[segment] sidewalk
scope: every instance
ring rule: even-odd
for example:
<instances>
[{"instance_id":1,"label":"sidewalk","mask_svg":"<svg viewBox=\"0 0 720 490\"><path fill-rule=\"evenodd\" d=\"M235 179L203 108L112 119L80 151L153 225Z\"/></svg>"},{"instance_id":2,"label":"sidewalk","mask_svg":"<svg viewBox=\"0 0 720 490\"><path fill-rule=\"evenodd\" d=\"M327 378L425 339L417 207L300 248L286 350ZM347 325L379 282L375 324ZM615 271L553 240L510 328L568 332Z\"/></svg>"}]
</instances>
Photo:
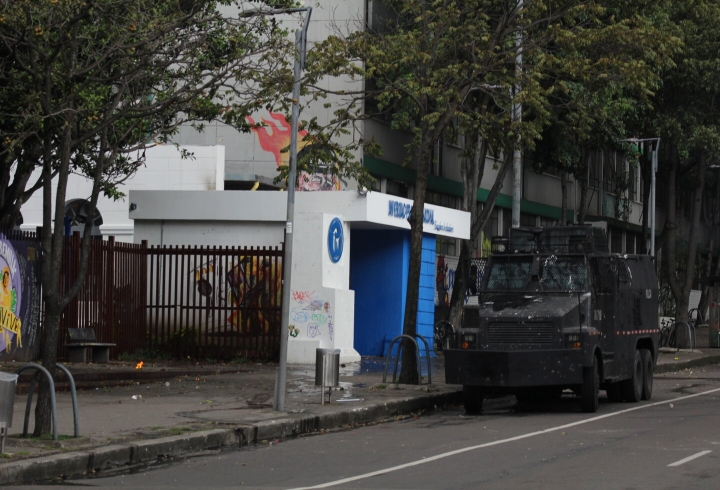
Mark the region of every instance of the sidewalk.
<instances>
[{"instance_id":1,"label":"sidewalk","mask_svg":"<svg viewBox=\"0 0 720 490\"><path fill-rule=\"evenodd\" d=\"M272 411L276 365L262 363L240 364L199 364L160 362L147 362L140 371L135 369L135 363L112 362L105 365L67 365L75 375L78 386L80 438L73 438L73 417L70 393L62 390L57 396L60 441L21 439L26 396L19 394L15 396L13 425L6 440L6 452L0 461L0 484L36 481L136 464L221 447L265 443L271 444L280 439L408 417L461 403L461 387L445 384L443 358L433 359L432 384L419 386L382 383L383 359L365 357L362 362L345 365L340 368L340 386L333 391L331 402L321 405L320 389L314 385L315 366L289 366L285 414ZM720 363L720 350L661 352L655 372L670 372L705 364ZM16 363L0 364L0 370L13 371L19 367ZM20 384L17 393L27 392L27 387ZM31 415L30 433L34 422L34 411Z\"/></svg>"}]
</instances>

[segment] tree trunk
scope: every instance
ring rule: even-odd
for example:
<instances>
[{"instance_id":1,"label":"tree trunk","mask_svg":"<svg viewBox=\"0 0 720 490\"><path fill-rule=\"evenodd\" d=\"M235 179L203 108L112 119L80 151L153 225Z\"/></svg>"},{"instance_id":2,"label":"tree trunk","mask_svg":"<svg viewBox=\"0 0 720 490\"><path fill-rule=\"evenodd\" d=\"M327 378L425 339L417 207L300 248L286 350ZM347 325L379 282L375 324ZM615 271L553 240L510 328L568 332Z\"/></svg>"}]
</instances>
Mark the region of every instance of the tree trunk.
<instances>
[{"instance_id":1,"label":"tree trunk","mask_svg":"<svg viewBox=\"0 0 720 490\"><path fill-rule=\"evenodd\" d=\"M431 163L432 147L426 149L427 144L421 144L419 159L413 199L413 206L409 220L411 228L409 271L403 327L403 334L415 338L418 313L420 277L422 258L423 225L425 196L427 184L427 178ZM399 381L404 384L418 384L420 379L416 359L415 349L413 343L404 338L402 353L402 366Z\"/></svg>"},{"instance_id":2,"label":"tree trunk","mask_svg":"<svg viewBox=\"0 0 720 490\"><path fill-rule=\"evenodd\" d=\"M695 267L699 230L699 224L702 207L702 198L704 187L704 178L707 160L705 152L701 152L697 176L691 225L688 244L687 260L684 266L684 277L682 283L677 275L676 242L677 238L676 207L677 198L675 189L677 184L678 166L677 152L675 149L671 155L672 163L669 178L669 196L667 224L668 235L666 247L668 254L666 263L668 279L676 304L676 322L688 322L688 312L689 298L695 274ZM677 345L681 347L690 347L690 340L687 330L681 327L676 332Z\"/></svg>"},{"instance_id":3,"label":"tree trunk","mask_svg":"<svg viewBox=\"0 0 720 490\"><path fill-rule=\"evenodd\" d=\"M643 206L642 223L643 237L645 242L645 246L646 253L650 253L650 238L649 217L651 209L651 193L652 165L651 156L649 160L647 154L640 156L639 162L640 160L641 177L644 183L643 190Z\"/></svg>"},{"instance_id":4,"label":"tree trunk","mask_svg":"<svg viewBox=\"0 0 720 490\"><path fill-rule=\"evenodd\" d=\"M711 300L711 288L708 286L703 286L702 291L701 298L698 305L698 322L707 323L709 316L709 308ZM715 267L713 267L713 257L714 239L711 237L710 245L710 249L707 266L706 276L709 277L720 275L720 256L715 263Z\"/></svg>"},{"instance_id":5,"label":"tree trunk","mask_svg":"<svg viewBox=\"0 0 720 490\"><path fill-rule=\"evenodd\" d=\"M464 240L461 249L461 253L455 281L456 287L454 287L451 299L449 320L453 325L457 326L461 325L462 312L467 284L467 271L463 261L470 257L472 239L479 236L494 207L498 195L502 188L502 184L508 172L512 166L513 158L513 151L507 151L503 163L499 170L486 202L481 212L475 212L475 218L471 218L471 227L470 234L471 240L467 242L467 248ZM463 269L461 278L462 284L462 290L457 286L460 269ZM482 161L484 166L486 151L482 153Z\"/></svg>"},{"instance_id":6,"label":"tree trunk","mask_svg":"<svg viewBox=\"0 0 720 490\"><path fill-rule=\"evenodd\" d=\"M44 368L48 370L53 377L55 376L57 357L57 351L59 327L62 309L56 304L45 304L45 316L43 324L42 363ZM52 433L52 414L50 393L49 386L45 377L41 375L36 408L35 413L35 425L33 436L38 437Z\"/></svg>"},{"instance_id":7,"label":"tree trunk","mask_svg":"<svg viewBox=\"0 0 720 490\"><path fill-rule=\"evenodd\" d=\"M568 185L568 181L567 177L568 175L566 171L561 171L561 188L562 192L561 209L561 219L560 221L562 225L567 225L567 211Z\"/></svg>"}]
</instances>

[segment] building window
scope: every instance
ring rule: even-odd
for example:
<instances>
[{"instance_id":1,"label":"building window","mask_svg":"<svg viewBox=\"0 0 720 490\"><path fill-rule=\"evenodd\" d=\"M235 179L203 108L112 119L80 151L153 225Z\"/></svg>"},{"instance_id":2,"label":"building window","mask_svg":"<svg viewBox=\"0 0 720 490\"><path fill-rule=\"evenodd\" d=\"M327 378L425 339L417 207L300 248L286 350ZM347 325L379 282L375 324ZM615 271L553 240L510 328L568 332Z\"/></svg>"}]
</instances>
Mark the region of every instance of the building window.
<instances>
[{"instance_id":1,"label":"building window","mask_svg":"<svg viewBox=\"0 0 720 490\"><path fill-rule=\"evenodd\" d=\"M526 213L520 213L520 227L534 227L538 226L537 216Z\"/></svg>"},{"instance_id":2,"label":"building window","mask_svg":"<svg viewBox=\"0 0 720 490\"><path fill-rule=\"evenodd\" d=\"M459 209L461 204L460 198L459 197L427 191L426 194L426 203L440 206L453 209Z\"/></svg>"},{"instance_id":3,"label":"building window","mask_svg":"<svg viewBox=\"0 0 720 490\"><path fill-rule=\"evenodd\" d=\"M550 218L540 217L540 226L543 227L550 227L555 226L558 222L557 220Z\"/></svg>"},{"instance_id":4,"label":"building window","mask_svg":"<svg viewBox=\"0 0 720 490\"><path fill-rule=\"evenodd\" d=\"M626 234L625 253L630 254L635 254L635 233L630 232L626 232Z\"/></svg>"},{"instance_id":5,"label":"building window","mask_svg":"<svg viewBox=\"0 0 720 490\"><path fill-rule=\"evenodd\" d=\"M615 228L610 228L610 253L623 253L622 246L623 248L623 233L621 229Z\"/></svg>"},{"instance_id":6,"label":"building window","mask_svg":"<svg viewBox=\"0 0 720 490\"><path fill-rule=\"evenodd\" d=\"M616 179L617 175L616 172L616 156L614 152L605 152L603 155L603 175L604 191L612 193L616 193Z\"/></svg>"},{"instance_id":7,"label":"building window","mask_svg":"<svg viewBox=\"0 0 720 490\"><path fill-rule=\"evenodd\" d=\"M512 209L501 209L502 218L501 222L503 226L500 232L501 236L509 236L509 231L512 227Z\"/></svg>"},{"instance_id":8,"label":"building window","mask_svg":"<svg viewBox=\"0 0 720 490\"><path fill-rule=\"evenodd\" d=\"M457 239L452 238L438 235L436 238L436 254L440 255L453 256L457 256Z\"/></svg>"},{"instance_id":9,"label":"building window","mask_svg":"<svg viewBox=\"0 0 720 490\"><path fill-rule=\"evenodd\" d=\"M388 179L386 185L386 193L392 195L405 198L408 198L409 194L409 187L406 183L398 181Z\"/></svg>"}]
</instances>

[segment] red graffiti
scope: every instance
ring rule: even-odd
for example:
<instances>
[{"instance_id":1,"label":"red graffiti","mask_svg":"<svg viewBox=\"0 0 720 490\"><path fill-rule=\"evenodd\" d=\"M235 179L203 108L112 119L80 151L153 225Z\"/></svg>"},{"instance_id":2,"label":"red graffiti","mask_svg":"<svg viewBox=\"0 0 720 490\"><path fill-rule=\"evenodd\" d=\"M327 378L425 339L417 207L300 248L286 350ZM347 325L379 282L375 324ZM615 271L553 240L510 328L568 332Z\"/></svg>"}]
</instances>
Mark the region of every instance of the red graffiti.
<instances>
[{"instance_id":1,"label":"red graffiti","mask_svg":"<svg viewBox=\"0 0 720 490\"><path fill-rule=\"evenodd\" d=\"M293 301L304 302L308 302L312 300L312 296L314 293L314 291L310 292L304 291L292 291L292 299Z\"/></svg>"}]
</instances>

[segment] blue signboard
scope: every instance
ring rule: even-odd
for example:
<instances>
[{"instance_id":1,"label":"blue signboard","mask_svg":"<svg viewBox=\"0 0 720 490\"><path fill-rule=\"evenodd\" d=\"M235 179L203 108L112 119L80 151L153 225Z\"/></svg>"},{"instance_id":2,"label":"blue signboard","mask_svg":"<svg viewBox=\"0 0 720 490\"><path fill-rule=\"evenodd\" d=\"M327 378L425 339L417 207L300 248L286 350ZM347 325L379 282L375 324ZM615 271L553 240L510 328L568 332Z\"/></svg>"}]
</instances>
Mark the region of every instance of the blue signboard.
<instances>
[{"instance_id":1,"label":"blue signboard","mask_svg":"<svg viewBox=\"0 0 720 490\"><path fill-rule=\"evenodd\" d=\"M339 218L333 218L329 226L327 239L328 251L330 259L333 263L337 263L341 259L343 251L344 244L343 225Z\"/></svg>"}]
</instances>

